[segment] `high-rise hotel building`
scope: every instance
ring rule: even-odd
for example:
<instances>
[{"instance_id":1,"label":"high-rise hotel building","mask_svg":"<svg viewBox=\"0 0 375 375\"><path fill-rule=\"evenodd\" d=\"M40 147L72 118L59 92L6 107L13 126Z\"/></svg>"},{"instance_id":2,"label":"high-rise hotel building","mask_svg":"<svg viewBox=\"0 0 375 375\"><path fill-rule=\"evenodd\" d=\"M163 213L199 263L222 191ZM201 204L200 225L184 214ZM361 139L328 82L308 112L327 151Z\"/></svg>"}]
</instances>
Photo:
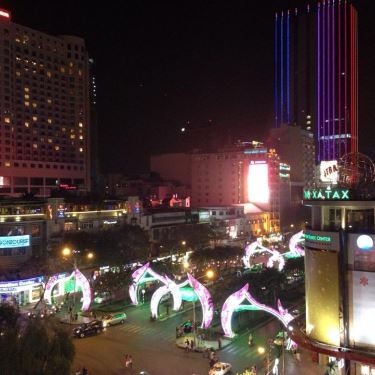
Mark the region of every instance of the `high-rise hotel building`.
<instances>
[{"instance_id":1,"label":"high-rise hotel building","mask_svg":"<svg viewBox=\"0 0 375 375\"><path fill-rule=\"evenodd\" d=\"M291 125L295 124L307 130L311 130L315 137L317 162L337 160L344 155L358 150L358 122L357 59L358 55L357 46L357 11L349 1L344 0L340 1L326 0L307 6L303 9L296 9L279 12L275 16L274 34L275 42L274 50L275 64L275 93L274 97L275 117L275 126L279 127L283 124Z\"/></svg>"},{"instance_id":2,"label":"high-rise hotel building","mask_svg":"<svg viewBox=\"0 0 375 375\"><path fill-rule=\"evenodd\" d=\"M90 191L90 138L89 61L84 39L72 36L53 36L13 23L9 12L0 9L0 195L17 196L27 193L42 197L49 196L52 190L61 187Z\"/></svg>"}]
</instances>

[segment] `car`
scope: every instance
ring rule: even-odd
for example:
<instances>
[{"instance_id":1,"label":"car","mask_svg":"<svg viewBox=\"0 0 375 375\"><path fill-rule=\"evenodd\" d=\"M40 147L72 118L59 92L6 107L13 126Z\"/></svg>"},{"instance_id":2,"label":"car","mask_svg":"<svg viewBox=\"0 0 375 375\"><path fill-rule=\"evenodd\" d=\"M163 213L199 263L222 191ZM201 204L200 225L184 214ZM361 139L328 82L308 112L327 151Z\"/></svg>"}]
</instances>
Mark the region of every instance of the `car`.
<instances>
[{"instance_id":1,"label":"car","mask_svg":"<svg viewBox=\"0 0 375 375\"><path fill-rule=\"evenodd\" d=\"M107 302L111 300L111 296L109 292L103 292L105 293L98 294L94 299L94 303L101 304Z\"/></svg>"},{"instance_id":2,"label":"car","mask_svg":"<svg viewBox=\"0 0 375 375\"><path fill-rule=\"evenodd\" d=\"M127 317L126 313L122 312L118 313L116 313L107 315L102 318L103 326L104 327L108 327L117 324L123 324L127 318Z\"/></svg>"},{"instance_id":3,"label":"car","mask_svg":"<svg viewBox=\"0 0 375 375\"><path fill-rule=\"evenodd\" d=\"M100 320L93 320L89 322L81 324L81 325L73 329L73 335L74 337L83 338L87 336L90 336L98 334L103 331L103 322Z\"/></svg>"},{"instance_id":4,"label":"car","mask_svg":"<svg viewBox=\"0 0 375 375\"><path fill-rule=\"evenodd\" d=\"M230 363L222 362L216 362L213 366L209 371L209 375L222 375L227 374L231 372L232 366Z\"/></svg>"}]
</instances>

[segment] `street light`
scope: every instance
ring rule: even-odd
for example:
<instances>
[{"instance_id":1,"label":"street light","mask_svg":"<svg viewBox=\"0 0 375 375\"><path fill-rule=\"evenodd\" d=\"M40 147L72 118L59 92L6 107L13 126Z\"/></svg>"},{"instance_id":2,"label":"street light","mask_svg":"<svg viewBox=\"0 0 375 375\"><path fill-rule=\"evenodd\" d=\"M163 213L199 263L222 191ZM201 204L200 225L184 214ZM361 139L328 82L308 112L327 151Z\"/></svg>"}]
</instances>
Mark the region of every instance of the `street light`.
<instances>
[{"instance_id":1,"label":"street light","mask_svg":"<svg viewBox=\"0 0 375 375\"><path fill-rule=\"evenodd\" d=\"M264 364L265 370L265 374L268 375L270 374L270 355L271 347L269 343L268 345L268 349L267 349L262 346L258 347L257 350L260 355L265 355L264 359L265 363Z\"/></svg>"},{"instance_id":2,"label":"street light","mask_svg":"<svg viewBox=\"0 0 375 375\"><path fill-rule=\"evenodd\" d=\"M74 275L73 282L74 280L73 289L73 309L75 309L76 299L76 295L75 297L76 291L76 273L78 268L77 263L77 254L81 253L80 252L79 250L73 250L68 247L64 247L66 248L63 248L62 253L64 259L67 260L72 256L73 258L73 263L72 263L74 270ZM94 255L92 252L88 252L86 256L89 260L93 259Z\"/></svg>"}]
</instances>

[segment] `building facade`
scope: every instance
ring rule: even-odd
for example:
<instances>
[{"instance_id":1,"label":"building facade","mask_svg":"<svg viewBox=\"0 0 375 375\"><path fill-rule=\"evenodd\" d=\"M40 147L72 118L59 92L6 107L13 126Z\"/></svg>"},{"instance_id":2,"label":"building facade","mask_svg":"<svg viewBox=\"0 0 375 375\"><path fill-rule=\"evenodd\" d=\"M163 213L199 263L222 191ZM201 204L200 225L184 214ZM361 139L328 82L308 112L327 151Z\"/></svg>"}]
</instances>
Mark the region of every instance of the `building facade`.
<instances>
[{"instance_id":1,"label":"building facade","mask_svg":"<svg viewBox=\"0 0 375 375\"><path fill-rule=\"evenodd\" d=\"M323 189L306 190L304 203L312 208L312 217L311 224L305 231L305 271L306 293L306 323L305 330L307 339L300 342L320 354L320 362L336 361L341 374L375 374L375 327L370 316L375 308L374 300L375 284L375 202L371 200L364 200L351 189Z\"/></svg>"},{"instance_id":2,"label":"building facade","mask_svg":"<svg viewBox=\"0 0 375 375\"><path fill-rule=\"evenodd\" d=\"M349 153L358 152L358 88L357 11L349 1L323 1L312 5L308 5L303 9L287 10L276 14L274 27L275 39L274 55L275 59L275 93L274 97L275 117L275 127L279 127L283 124L295 124L313 132L315 137L317 162L336 160Z\"/></svg>"},{"instance_id":3,"label":"building facade","mask_svg":"<svg viewBox=\"0 0 375 375\"><path fill-rule=\"evenodd\" d=\"M73 36L53 36L13 23L9 12L3 11L0 14L0 65L0 195L17 196L27 193L42 197L50 196L51 191L58 186L74 188L84 192L90 191L90 119L89 62L84 40Z\"/></svg>"}]
</instances>

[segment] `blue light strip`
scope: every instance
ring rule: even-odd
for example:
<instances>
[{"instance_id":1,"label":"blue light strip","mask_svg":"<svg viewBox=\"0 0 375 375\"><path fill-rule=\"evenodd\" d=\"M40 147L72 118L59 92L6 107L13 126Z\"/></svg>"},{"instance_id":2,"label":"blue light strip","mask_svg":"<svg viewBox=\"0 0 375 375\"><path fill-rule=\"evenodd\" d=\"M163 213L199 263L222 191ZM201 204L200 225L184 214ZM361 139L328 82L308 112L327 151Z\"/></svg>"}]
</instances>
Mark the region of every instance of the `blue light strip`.
<instances>
[{"instance_id":1,"label":"blue light strip","mask_svg":"<svg viewBox=\"0 0 375 375\"><path fill-rule=\"evenodd\" d=\"M290 115L290 15L288 10L287 22L286 37L286 81L287 87L286 85L287 94L286 92L287 98L287 108L288 126L291 122Z\"/></svg>"},{"instance_id":2,"label":"blue light strip","mask_svg":"<svg viewBox=\"0 0 375 375\"><path fill-rule=\"evenodd\" d=\"M318 45L317 58L317 85L318 83L317 92L317 143L318 147L317 158L320 163L321 159L321 144L320 140L321 134L321 109L320 105L321 105L320 101L321 93L321 68L320 64L321 40L321 20L320 22L321 15L320 8L320 4L318 4L317 18L318 28L317 26L318 32L318 36L317 41Z\"/></svg>"},{"instance_id":3,"label":"blue light strip","mask_svg":"<svg viewBox=\"0 0 375 375\"><path fill-rule=\"evenodd\" d=\"M278 100L278 47L278 17L276 12L275 16L274 25L274 115L275 125L276 129L279 125L279 121Z\"/></svg>"},{"instance_id":4,"label":"blue light strip","mask_svg":"<svg viewBox=\"0 0 375 375\"><path fill-rule=\"evenodd\" d=\"M283 78L284 70L284 66L283 62L284 58L284 50L283 46L284 40L283 26L284 20L284 16L282 12L281 22L280 25L281 26L280 31L280 119L281 123L284 123L284 82Z\"/></svg>"}]
</instances>

